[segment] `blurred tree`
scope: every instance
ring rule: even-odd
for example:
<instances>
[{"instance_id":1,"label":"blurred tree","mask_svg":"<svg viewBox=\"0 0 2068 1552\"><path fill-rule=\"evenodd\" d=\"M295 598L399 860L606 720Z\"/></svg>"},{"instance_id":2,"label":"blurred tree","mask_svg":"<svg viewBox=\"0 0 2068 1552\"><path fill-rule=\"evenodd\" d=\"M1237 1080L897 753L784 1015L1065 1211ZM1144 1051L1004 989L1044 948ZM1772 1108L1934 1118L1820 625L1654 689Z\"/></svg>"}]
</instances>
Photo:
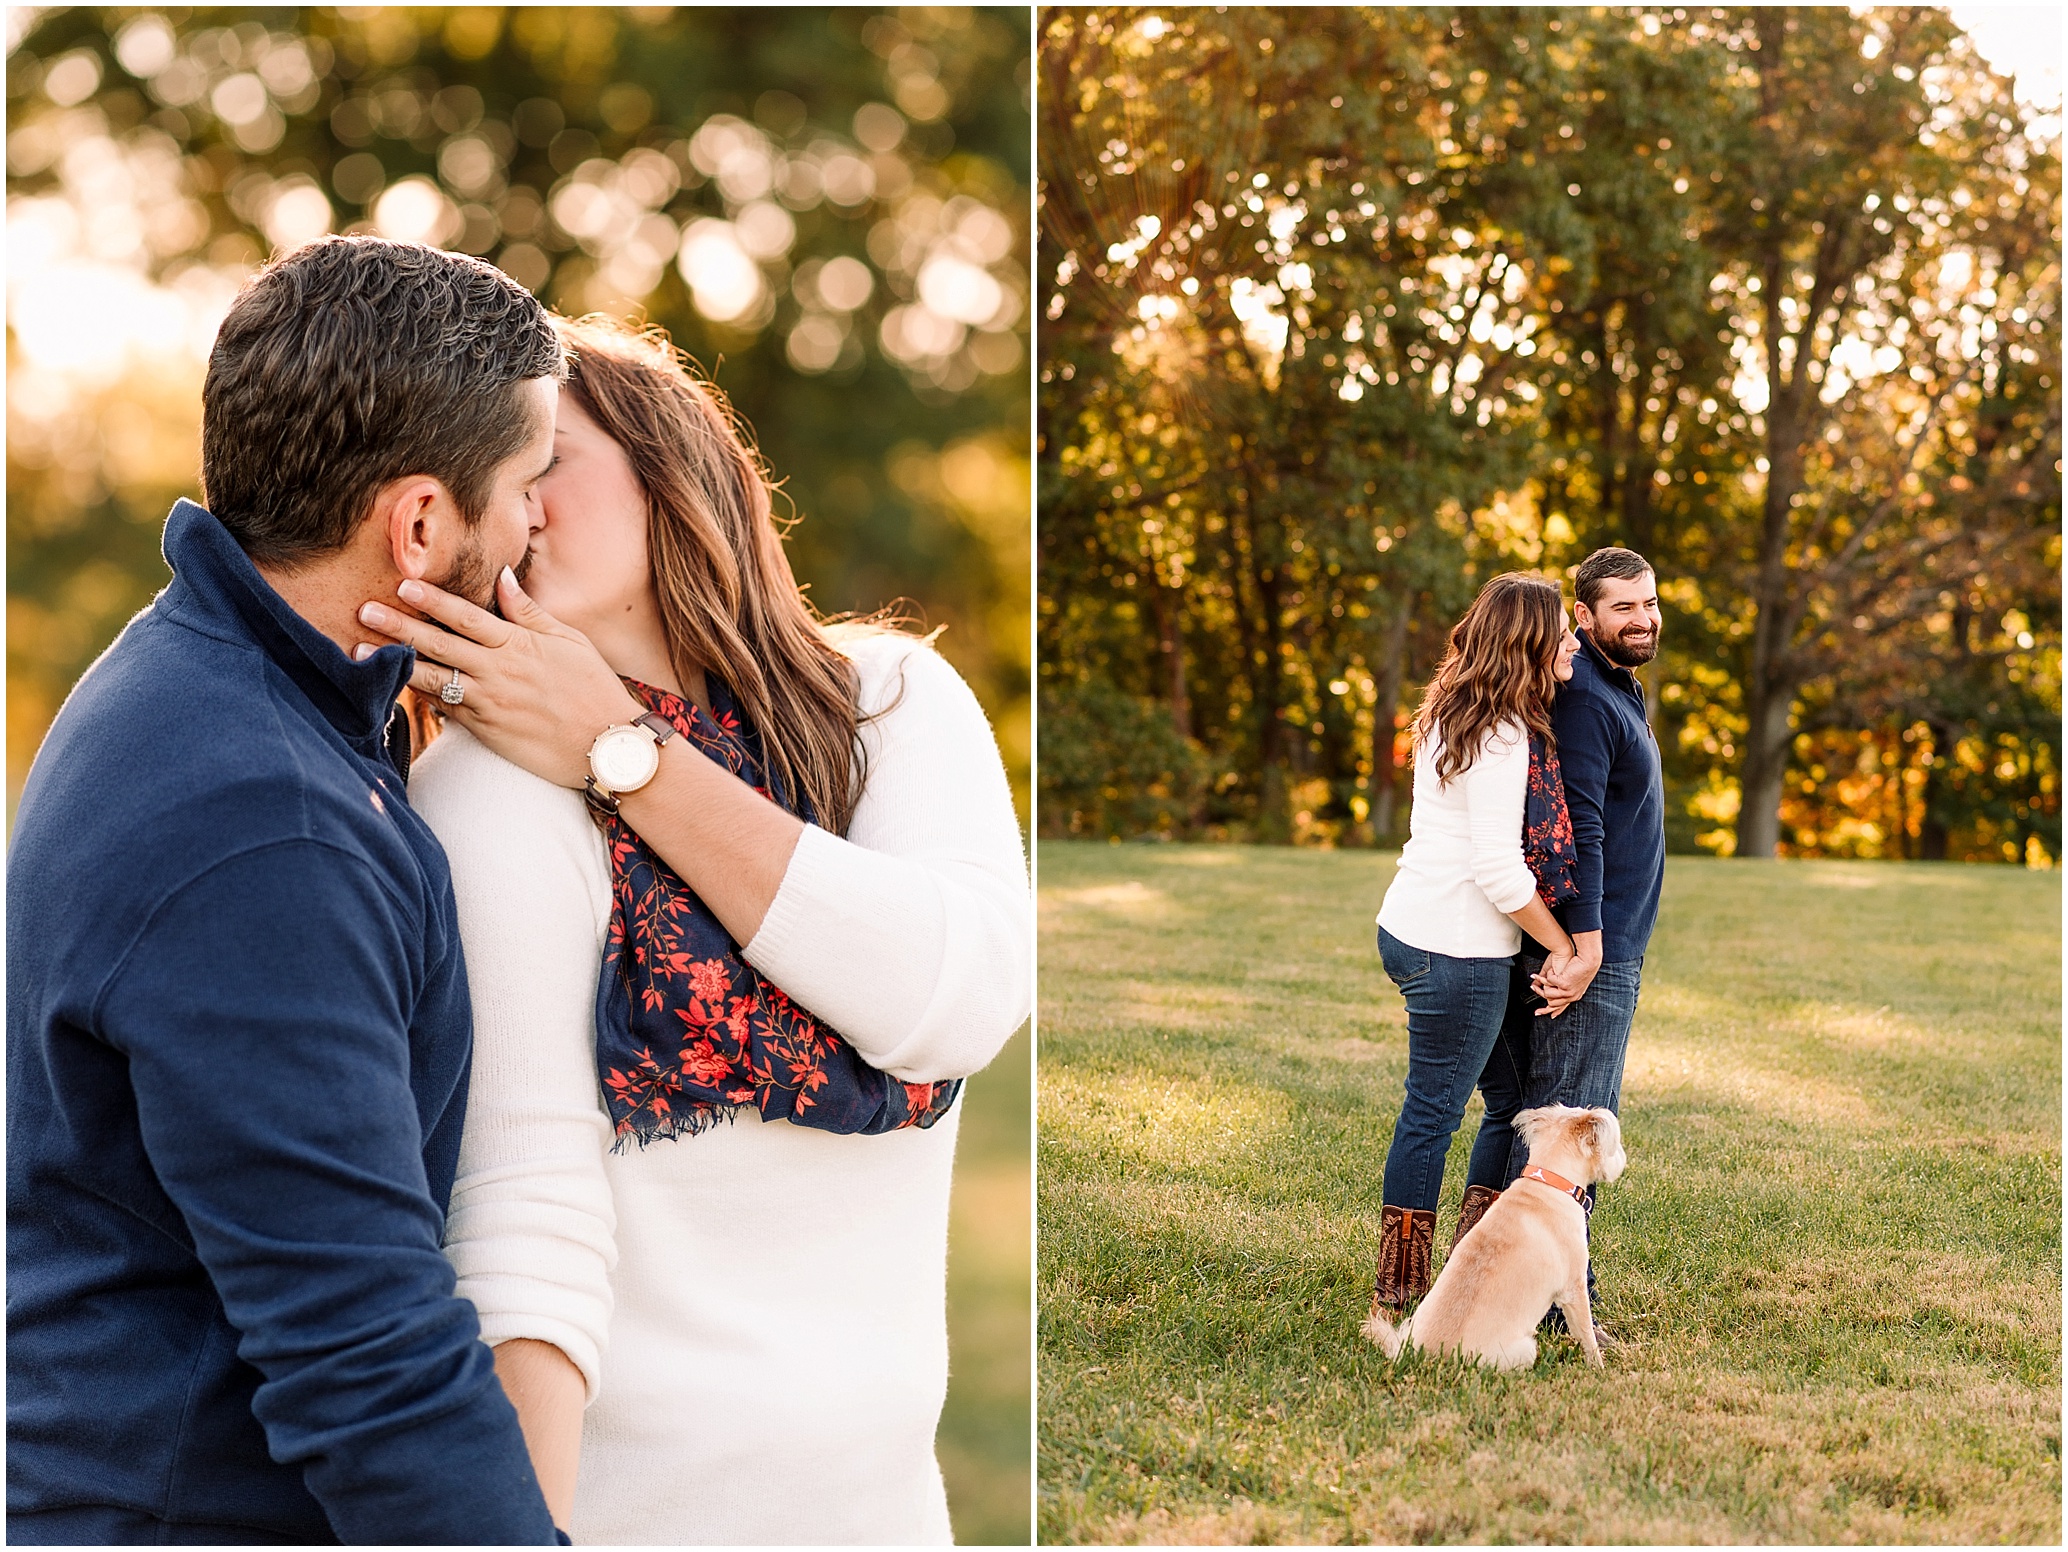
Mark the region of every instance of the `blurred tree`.
<instances>
[{"instance_id":1,"label":"blurred tree","mask_svg":"<svg viewBox=\"0 0 2068 1552\"><path fill-rule=\"evenodd\" d=\"M1414 596L1433 588L1443 609L1461 603L1476 569L1460 517L1522 478L1536 390L1516 370L1532 354L1546 269L1530 220L1549 195L1547 179L1458 147L1500 144L1527 127L1519 98L1451 57L1460 29L1440 14L1252 11L1054 13L1045 30L1044 145L1098 150L1095 163L1044 182L1043 240L1055 257L1045 382L1079 366L1062 353L1085 337L1072 305L1108 333L1127 389L1087 400L1113 412L1061 456L1065 470L1092 471L1133 514L1121 527L1093 522L1104 572L1154 616L1176 726L1191 734L1178 575L1170 535L1182 531L1194 578L1234 629L1223 671L1238 697L1241 748L1228 751L1262 838L1285 839L1302 822L1391 821L1399 694ZM1294 802L1294 787L1322 762L1365 770ZM1373 674L1387 715L1371 718L1345 696ZM1059 488L1059 562L1080 508Z\"/></svg>"},{"instance_id":2,"label":"blurred tree","mask_svg":"<svg viewBox=\"0 0 2068 1552\"><path fill-rule=\"evenodd\" d=\"M865 610L910 597L993 716L1024 804L1029 756L1025 297L1028 74L1025 28L1010 10L848 8L78 8L10 10L9 660L11 792L65 690L165 576L155 539L169 500L195 487L199 377L214 327L237 287L264 258L334 229L427 240L488 257L564 311L645 312L707 367L745 415L797 514L792 560L822 610Z\"/></svg>"},{"instance_id":3,"label":"blurred tree","mask_svg":"<svg viewBox=\"0 0 2068 1552\"><path fill-rule=\"evenodd\" d=\"M1745 173L1719 186L1718 244L1755 326L1742 340L1747 364L1763 378L1752 403L1762 418L1766 476L1748 593L1754 622L1742 681L1748 727L1735 849L1742 856L1774 854L1797 696L1844 653L1832 638L1850 622L1893 610L1902 594L1935 596L1918 567L1957 565L1956 551L1979 560L2004 501L2045 503L2033 480L2059 460L2059 384L2002 372L1992 357L2035 349L2058 307L2059 263L2053 265L2051 299L2033 299L2029 283L2012 287L2039 308L2004 323L2000 343L1968 328L1955 279L2000 264L2010 208L2030 202L2029 160L2018 116L2001 84L1971 58L1946 12L1929 6L1856 13L1824 6L1740 11L1720 41L1744 63L1728 89L1725 152ZM1923 499L1908 477L1947 420L1959 420L1992 378L2005 408L2027 389L2020 429L1997 463L2009 483L1992 502L1946 507ZM1916 386L1890 404L1879 380L1908 366ZM1878 469L1831 452L1839 444L1868 452Z\"/></svg>"},{"instance_id":4,"label":"blurred tree","mask_svg":"<svg viewBox=\"0 0 2068 1552\"><path fill-rule=\"evenodd\" d=\"M2060 851L2053 726L2059 716L2058 677L2034 632L2057 607L2060 565L2059 450L2059 189L2007 167L1995 191L1966 182L1946 208L1976 208L1979 242L1936 252L1910 271L1890 307L1895 319L1870 358L1864 346L1837 359L1831 375L1869 367L1865 381L1841 384L1826 431L1805 457L1804 490L1844 541L1798 594L1803 650L1837 671L1805 698L1807 727L1888 727L1877 762L1910 777L1916 802L1894 834L1915 828L1916 855L1943 859L1953 833L1967 828L1978 847L2022 859L2035 841L2051 855ZM1802 790L1819 784L1812 766Z\"/></svg>"},{"instance_id":5,"label":"blurred tree","mask_svg":"<svg viewBox=\"0 0 2068 1552\"><path fill-rule=\"evenodd\" d=\"M1041 668L1045 721L1043 823L1097 828L1135 811L1168 828L1180 762L1166 754L1114 768L1099 787L1068 785L1155 698L1205 763L1208 786L1186 832L1349 840L1398 834L1405 717L1456 613L1490 569L1568 566L1602 543L1633 545L1657 563L1670 616L1665 655L1643 675L1666 757L1673 845L1775 849L1985 856L2057 854L2058 626L2058 154L1939 12L1459 6L1220 12L1117 7L1044 12L1041 32ZM1862 828L1842 811L1862 793L1818 741L1842 734L1876 771L1886 737L1907 752L1913 800ZM1784 55L1799 78L1759 85Z\"/></svg>"}]
</instances>

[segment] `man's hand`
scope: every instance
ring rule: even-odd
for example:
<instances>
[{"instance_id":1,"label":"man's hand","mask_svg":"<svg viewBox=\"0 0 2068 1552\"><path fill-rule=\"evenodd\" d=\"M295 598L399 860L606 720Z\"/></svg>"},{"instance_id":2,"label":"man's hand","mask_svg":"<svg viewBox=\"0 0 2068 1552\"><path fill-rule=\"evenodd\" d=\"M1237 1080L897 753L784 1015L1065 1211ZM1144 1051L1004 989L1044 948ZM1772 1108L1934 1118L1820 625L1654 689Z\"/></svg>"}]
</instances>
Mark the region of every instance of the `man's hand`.
<instances>
[{"instance_id":1,"label":"man's hand","mask_svg":"<svg viewBox=\"0 0 2068 1552\"><path fill-rule=\"evenodd\" d=\"M1554 951L1549 954L1532 979L1532 989L1543 997L1545 985L1557 985L1578 962L1578 956L1561 954ZM1555 1018L1572 999L1560 997L1554 1002L1547 998L1547 1006L1537 1011Z\"/></svg>"},{"instance_id":2,"label":"man's hand","mask_svg":"<svg viewBox=\"0 0 2068 1552\"><path fill-rule=\"evenodd\" d=\"M1543 966L1532 978L1532 989L1545 1000L1545 1006L1537 1010L1537 1015L1556 1017L1584 994L1602 964L1602 934L1598 931L1572 934L1577 953L1569 958L1548 957Z\"/></svg>"},{"instance_id":3,"label":"man's hand","mask_svg":"<svg viewBox=\"0 0 2068 1552\"><path fill-rule=\"evenodd\" d=\"M1539 967L1536 975L1556 979L1563 975L1567 967L1574 965L1578 958L1577 952L1570 954L1563 954L1554 950L1548 952L1544 960Z\"/></svg>"},{"instance_id":4,"label":"man's hand","mask_svg":"<svg viewBox=\"0 0 2068 1552\"><path fill-rule=\"evenodd\" d=\"M497 584L503 619L424 582L405 579L397 590L404 603L430 617L422 621L384 603L370 602L360 609L361 624L418 651L411 687L435 700L459 669L464 699L456 705L441 702L446 712L504 758L557 785L580 789L589 773L587 750L605 727L629 722L644 711L585 636L559 622L529 599L506 567Z\"/></svg>"}]
</instances>

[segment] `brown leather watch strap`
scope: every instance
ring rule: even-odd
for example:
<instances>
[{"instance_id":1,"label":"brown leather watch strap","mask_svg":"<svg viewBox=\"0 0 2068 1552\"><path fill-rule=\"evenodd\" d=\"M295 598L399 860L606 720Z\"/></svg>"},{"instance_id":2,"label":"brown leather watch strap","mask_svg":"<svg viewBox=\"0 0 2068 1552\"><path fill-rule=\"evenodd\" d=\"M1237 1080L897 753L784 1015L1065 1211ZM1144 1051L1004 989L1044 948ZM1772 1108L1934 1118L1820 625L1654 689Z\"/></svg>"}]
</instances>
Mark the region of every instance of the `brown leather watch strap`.
<instances>
[{"instance_id":1,"label":"brown leather watch strap","mask_svg":"<svg viewBox=\"0 0 2068 1552\"><path fill-rule=\"evenodd\" d=\"M611 818L618 817L620 802L615 796L606 794L597 784L594 775L590 774L584 778L584 799L596 814Z\"/></svg>"}]
</instances>

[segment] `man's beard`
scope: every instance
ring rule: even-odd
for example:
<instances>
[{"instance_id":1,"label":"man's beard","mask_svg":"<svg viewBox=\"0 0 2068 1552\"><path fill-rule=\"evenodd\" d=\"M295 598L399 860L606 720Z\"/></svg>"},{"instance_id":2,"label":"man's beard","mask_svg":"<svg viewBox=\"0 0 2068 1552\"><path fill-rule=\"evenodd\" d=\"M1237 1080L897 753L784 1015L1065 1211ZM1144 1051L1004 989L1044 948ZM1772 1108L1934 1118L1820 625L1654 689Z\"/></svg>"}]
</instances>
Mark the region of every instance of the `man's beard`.
<instances>
[{"instance_id":1,"label":"man's beard","mask_svg":"<svg viewBox=\"0 0 2068 1552\"><path fill-rule=\"evenodd\" d=\"M1641 644L1626 642L1621 635L1611 636L1596 628L1586 632L1597 647L1610 661L1626 668L1640 667L1652 661L1657 654L1659 643L1659 632L1655 629L1645 633Z\"/></svg>"},{"instance_id":2,"label":"man's beard","mask_svg":"<svg viewBox=\"0 0 2068 1552\"><path fill-rule=\"evenodd\" d=\"M535 557L535 551L528 545L523 556L515 566L510 568L514 580L521 586L528 575ZM489 612L499 618L505 617L499 594L491 582L491 597L485 606Z\"/></svg>"},{"instance_id":3,"label":"man's beard","mask_svg":"<svg viewBox=\"0 0 2068 1552\"><path fill-rule=\"evenodd\" d=\"M461 597L499 617L502 611L495 584L498 570L489 562L477 532L470 532L463 541L452 565L444 576L429 579L433 585L448 593ZM514 571L520 582L530 568L533 552L528 548Z\"/></svg>"}]
</instances>

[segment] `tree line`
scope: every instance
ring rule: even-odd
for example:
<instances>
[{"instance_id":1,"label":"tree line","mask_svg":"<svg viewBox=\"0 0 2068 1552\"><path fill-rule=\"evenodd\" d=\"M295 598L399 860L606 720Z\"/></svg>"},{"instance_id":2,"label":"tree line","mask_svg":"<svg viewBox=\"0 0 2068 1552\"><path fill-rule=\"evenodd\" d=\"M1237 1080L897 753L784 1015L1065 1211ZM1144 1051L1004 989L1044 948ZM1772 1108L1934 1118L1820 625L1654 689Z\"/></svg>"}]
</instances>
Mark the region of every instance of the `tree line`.
<instances>
[{"instance_id":1,"label":"tree line","mask_svg":"<svg viewBox=\"0 0 2068 1552\"><path fill-rule=\"evenodd\" d=\"M2049 861L2060 849L2060 149L1940 8L1377 7L1304 10L1133 7L1048 11L1039 18L1039 821L1046 834L1211 836L1374 843L1405 831L1409 715L1455 618L1486 575L1519 567L1563 571L1600 544L1626 544L1654 560L1668 621L1661 658L1644 676L1668 772L1671 845L1734 852Z\"/></svg>"}]
</instances>

